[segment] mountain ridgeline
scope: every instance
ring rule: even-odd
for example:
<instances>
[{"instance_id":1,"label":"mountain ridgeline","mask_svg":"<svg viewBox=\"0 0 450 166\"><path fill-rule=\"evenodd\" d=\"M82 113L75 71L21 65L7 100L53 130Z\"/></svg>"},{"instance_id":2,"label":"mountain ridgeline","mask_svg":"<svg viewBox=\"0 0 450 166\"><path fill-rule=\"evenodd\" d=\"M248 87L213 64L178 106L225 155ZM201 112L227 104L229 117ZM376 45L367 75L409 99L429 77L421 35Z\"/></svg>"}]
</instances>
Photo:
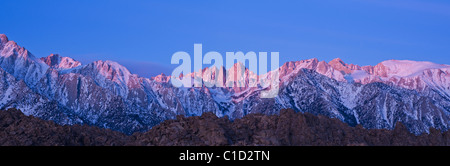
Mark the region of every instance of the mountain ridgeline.
<instances>
[{"instance_id":1,"label":"mountain ridgeline","mask_svg":"<svg viewBox=\"0 0 450 166\"><path fill-rule=\"evenodd\" d=\"M296 112L308 113L337 119L352 126L361 126L368 129L386 129L393 130L400 121L413 134L429 133L431 128L447 132L450 121L450 66L424 62L401 60L393 60L385 61L375 66L361 66L344 63L340 58L327 62L312 59L285 63L279 69L280 74L279 95L274 98L259 98L261 88L248 86L240 87L209 88L205 87L176 88L171 85L169 76L161 75L151 78L144 78L132 73L126 68L113 61L97 61L87 64L83 64L71 58L53 54L47 57L37 58L24 48L0 33L0 97L0 109L18 108L26 115L31 115L46 120L51 120L61 125L83 124L110 129L128 134L146 131L166 120L175 119L177 115L192 116L199 116L209 111L219 117L227 116L231 119L238 119L250 114L278 115L282 109L292 109ZM244 82L248 84L248 79L258 77L241 64L234 65L235 71L243 71L246 76ZM184 76L191 77L201 74L195 72Z\"/></svg>"}]
</instances>

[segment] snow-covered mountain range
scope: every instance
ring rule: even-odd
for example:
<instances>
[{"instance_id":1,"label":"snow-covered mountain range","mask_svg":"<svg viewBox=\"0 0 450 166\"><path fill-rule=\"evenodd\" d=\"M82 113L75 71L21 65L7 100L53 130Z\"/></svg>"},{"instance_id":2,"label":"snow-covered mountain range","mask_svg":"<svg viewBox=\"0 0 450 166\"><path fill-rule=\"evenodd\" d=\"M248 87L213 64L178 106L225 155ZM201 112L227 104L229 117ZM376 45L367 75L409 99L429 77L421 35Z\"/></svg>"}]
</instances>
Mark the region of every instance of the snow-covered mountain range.
<instances>
[{"instance_id":1,"label":"snow-covered mountain range","mask_svg":"<svg viewBox=\"0 0 450 166\"><path fill-rule=\"evenodd\" d=\"M98 61L88 64L83 64L71 58L54 54L41 58L37 58L24 48L0 33L0 109L13 108L21 109L26 115L32 115L47 120L52 120L60 124L88 124L124 132L129 134L138 131L145 131L165 120L176 118L177 115L198 116L205 112L212 112L219 116L227 116L232 119L239 118L251 113L276 114L283 108L291 108L297 111L313 113L339 119L351 125L360 124L366 128L380 128L393 129L397 122L403 122L411 132L418 134L429 131L430 127L445 130L449 130L450 116L450 66L432 63L402 60L391 60L382 62L375 66L361 66L344 63L340 58L328 62L311 59L285 63L278 70L280 75L279 94L274 98L259 98L261 87L248 87L249 79L256 79L258 76L239 63L234 65L234 71L246 73L245 87L226 88L208 87L175 88L171 85L169 76L159 75L152 78L144 78L131 73L123 66L113 61ZM230 71L224 68L218 69L214 67L201 70ZM185 75L185 77L194 77L201 74L200 71ZM270 77L269 73L260 77Z\"/></svg>"}]
</instances>

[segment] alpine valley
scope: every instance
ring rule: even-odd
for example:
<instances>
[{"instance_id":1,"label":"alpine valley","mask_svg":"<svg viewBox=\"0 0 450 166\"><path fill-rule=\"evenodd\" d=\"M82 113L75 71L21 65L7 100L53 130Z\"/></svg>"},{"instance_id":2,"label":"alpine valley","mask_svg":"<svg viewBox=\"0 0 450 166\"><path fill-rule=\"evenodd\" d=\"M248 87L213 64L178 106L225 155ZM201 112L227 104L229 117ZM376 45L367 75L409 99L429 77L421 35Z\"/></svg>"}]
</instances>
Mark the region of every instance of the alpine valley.
<instances>
[{"instance_id":1,"label":"alpine valley","mask_svg":"<svg viewBox=\"0 0 450 166\"><path fill-rule=\"evenodd\" d=\"M360 125L368 129L393 129L399 121L411 132L415 134L428 133L433 128L443 131L449 130L450 116L450 65L404 60L390 60L382 62L375 66L362 66L347 64L340 59L335 59L329 62L312 59L285 63L279 69L279 95L274 98L259 98L262 88L248 86L249 80L258 77L238 62L232 69L207 68L184 76L193 78L207 70L217 71L222 70L228 73L244 73L246 77L241 78L247 86L228 88L207 87L175 88L170 82L170 77L163 74L150 78L144 78L132 73L126 68L113 61L97 61L87 64L83 64L71 58L53 54L39 59L15 42L8 40L7 36L0 33L0 109L16 108L21 110L25 115L53 121L61 125L85 124L115 130L128 134L147 131L164 120L175 119L178 115L191 116L199 116L206 112L211 112L220 117L227 117L233 120L249 114L259 113L269 115L279 114L281 109L292 109L297 112L309 113L338 119L352 126ZM269 73L259 77L270 77Z\"/></svg>"}]
</instances>

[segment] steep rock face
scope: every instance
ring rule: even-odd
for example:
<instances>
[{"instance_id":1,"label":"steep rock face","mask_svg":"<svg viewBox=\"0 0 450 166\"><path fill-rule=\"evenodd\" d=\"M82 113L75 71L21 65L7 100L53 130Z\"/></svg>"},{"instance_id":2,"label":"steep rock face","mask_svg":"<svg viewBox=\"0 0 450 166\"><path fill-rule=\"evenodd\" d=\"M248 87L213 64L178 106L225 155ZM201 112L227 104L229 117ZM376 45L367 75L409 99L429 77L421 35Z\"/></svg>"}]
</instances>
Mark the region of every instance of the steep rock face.
<instances>
[{"instance_id":1,"label":"steep rock face","mask_svg":"<svg viewBox=\"0 0 450 166\"><path fill-rule=\"evenodd\" d=\"M444 65L427 62L421 62L405 60L387 60L375 66L353 67L350 71L350 68L343 68L338 65L338 67L334 67L334 69L347 73L347 80L352 80L350 81L364 84L379 82L403 88L415 90L422 92L432 89L437 91L443 95L450 97L450 77L449 73L450 69L450 65ZM343 66L350 66L344 63Z\"/></svg>"},{"instance_id":2,"label":"steep rock face","mask_svg":"<svg viewBox=\"0 0 450 166\"><path fill-rule=\"evenodd\" d=\"M9 41L6 35L4 34L0 34L0 50L2 50L5 44Z\"/></svg>"},{"instance_id":3,"label":"steep rock face","mask_svg":"<svg viewBox=\"0 0 450 166\"><path fill-rule=\"evenodd\" d=\"M317 58L313 58L315 59L304 60L293 62L287 62L279 68L280 73L280 77L283 83L284 79L282 78L288 78L292 75L295 75L299 70L304 69L310 69L315 71L330 78L340 81L346 81L344 72L335 69L324 61L319 62Z\"/></svg>"},{"instance_id":4,"label":"steep rock face","mask_svg":"<svg viewBox=\"0 0 450 166\"><path fill-rule=\"evenodd\" d=\"M42 61L49 66L53 68L60 69L69 69L77 67L81 65L81 62L75 60L69 57L62 57L58 54L52 54L48 56L40 58L41 62Z\"/></svg>"},{"instance_id":5,"label":"steep rock face","mask_svg":"<svg viewBox=\"0 0 450 166\"><path fill-rule=\"evenodd\" d=\"M18 79L23 80L29 86L33 88L38 82L45 74L48 68L46 64L36 58L29 52L25 48L18 46L16 42L12 41L8 41L7 37L3 37L1 42L3 43L0 52L0 67L4 70L12 75Z\"/></svg>"},{"instance_id":6,"label":"steep rock face","mask_svg":"<svg viewBox=\"0 0 450 166\"><path fill-rule=\"evenodd\" d=\"M109 61L96 61L73 71L70 73L78 73L84 76L88 76L95 80L95 82L101 86L101 87L110 88L109 90L125 98L128 94L129 87L133 87L133 85L139 85L139 81L137 75L132 75L126 68L115 62Z\"/></svg>"}]
</instances>

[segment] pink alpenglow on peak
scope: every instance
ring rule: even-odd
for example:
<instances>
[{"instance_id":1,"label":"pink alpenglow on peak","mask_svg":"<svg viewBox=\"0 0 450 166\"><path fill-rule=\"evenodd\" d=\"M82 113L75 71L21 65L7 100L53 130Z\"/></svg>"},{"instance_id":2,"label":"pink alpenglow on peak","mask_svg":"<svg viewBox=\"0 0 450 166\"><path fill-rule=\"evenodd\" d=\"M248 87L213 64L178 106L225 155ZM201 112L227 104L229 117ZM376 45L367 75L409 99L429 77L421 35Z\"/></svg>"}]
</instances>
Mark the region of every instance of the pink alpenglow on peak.
<instances>
[{"instance_id":1,"label":"pink alpenglow on peak","mask_svg":"<svg viewBox=\"0 0 450 166\"><path fill-rule=\"evenodd\" d=\"M360 66L351 64L347 64L339 58L334 59L328 63L320 62L315 58L309 60L305 60L294 62L286 62L280 69L280 77L282 81L286 81L294 74L298 72L300 68L310 69L335 80L345 82L354 82L363 84L367 84L375 82L379 82L391 84L404 88L422 91L428 88L438 89L441 92L450 96L450 65L436 64L437 63L405 60L390 60L382 62L374 66Z\"/></svg>"},{"instance_id":2,"label":"pink alpenglow on peak","mask_svg":"<svg viewBox=\"0 0 450 166\"><path fill-rule=\"evenodd\" d=\"M170 76L167 76L163 73L161 73L161 74L151 78L151 80L158 82L164 83L168 83L170 80Z\"/></svg>"},{"instance_id":3,"label":"pink alpenglow on peak","mask_svg":"<svg viewBox=\"0 0 450 166\"><path fill-rule=\"evenodd\" d=\"M6 35L4 34L0 34L0 50L4 44L5 45L8 41L9 41Z\"/></svg>"},{"instance_id":4,"label":"pink alpenglow on peak","mask_svg":"<svg viewBox=\"0 0 450 166\"><path fill-rule=\"evenodd\" d=\"M128 69L116 62L107 60L105 61L97 61L93 63L94 67L99 73L100 74L106 78L109 79L113 80L114 82L121 83L127 86L129 79L132 75Z\"/></svg>"},{"instance_id":5,"label":"pink alpenglow on peak","mask_svg":"<svg viewBox=\"0 0 450 166\"><path fill-rule=\"evenodd\" d=\"M344 63L340 58L336 58L328 63L331 67L339 71L341 71L345 73L346 74L350 74L354 71L357 70L361 70L361 67L357 65L349 64Z\"/></svg>"},{"instance_id":6,"label":"pink alpenglow on peak","mask_svg":"<svg viewBox=\"0 0 450 166\"><path fill-rule=\"evenodd\" d=\"M58 69L68 69L76 67L81 66L81 62L75 60L69 57L62 57L58 54L52 54L48 56L40 58L41 60L49 66Z\"/></svg>"}]
</instances>

